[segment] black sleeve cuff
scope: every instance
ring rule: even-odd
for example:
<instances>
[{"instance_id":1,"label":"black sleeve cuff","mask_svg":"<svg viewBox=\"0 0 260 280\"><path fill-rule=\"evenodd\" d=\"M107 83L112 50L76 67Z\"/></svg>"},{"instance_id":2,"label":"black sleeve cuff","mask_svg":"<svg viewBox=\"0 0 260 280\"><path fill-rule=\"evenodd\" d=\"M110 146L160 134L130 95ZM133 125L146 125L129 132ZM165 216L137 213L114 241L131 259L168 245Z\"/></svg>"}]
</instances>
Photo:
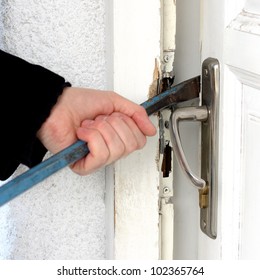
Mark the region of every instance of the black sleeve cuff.
<instances>
[{"instance_id":1,"label":"black sleeve cuff","mask_svg":"<svg viewBox=\"0 0 260 280\"><path fill-rule=\"evenodd\" d=\"M32 167L41 162L47 151L36 136L38 130L49 115L52 108L57 101L58 97L62 94L64 87L72 86L64 80L64 78L49 70L41 66L32 64L15 56L0 51L0 57L2 72L0 80L0 107L0 127L1 131L0 144L0 180L4 180L11 176L18 166L21 164Z\"/></svg>"}]
</instances>

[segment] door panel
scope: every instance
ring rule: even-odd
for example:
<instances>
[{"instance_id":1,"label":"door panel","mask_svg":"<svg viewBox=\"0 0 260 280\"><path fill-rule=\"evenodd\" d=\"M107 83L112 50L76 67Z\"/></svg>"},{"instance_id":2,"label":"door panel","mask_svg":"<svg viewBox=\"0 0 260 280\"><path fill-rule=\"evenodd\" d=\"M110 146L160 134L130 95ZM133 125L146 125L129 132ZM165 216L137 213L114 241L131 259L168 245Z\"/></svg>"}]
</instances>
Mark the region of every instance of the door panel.
<instances>
[{"instance_id":1,"label":"door panel","mask_svg":"<svg viewBox=\"0 0 260 280\"><path fill-rule=\"evenodd\" d=\"M260 114L259 110L260 106L260 90L248 86L244 86L243 93L243 130L242 157L243 161L242 170L242 191L241 196L242 200L241 209L241 244L240 259L251 259L253 258L260 259L260 242L258 242L260 234L260 221L259 217L260 209L260 178L259 165L260 151L259 147L260 139Z\"/></svg>"},{"instance_id":2,"label":"door panel","mask_svg":"<svg viewBox=\"0 0 260 280\"><path fill-rule=\"evenodd\" d=\"M190 5L186 5L182 13L178 15L178 4L183 8L185 1L177 1L177 11L176 62L180 59L181 63L175 69L176 73L181 73L187 64L194 69L194 65L189 64L190 56L197 57L198 53L200 57L200 66L207 57L217 58L220 63L220 99L219 122L219 139L218 209L217 238L213 240L209 238L200 231L198 222L195 228L193 218L183 206L188 199L195 201L196 197L186 191L186 183L180 180L175 182L175 186L178 191L175 192L175 214L180 204L184 222L175 235L175 257L183 259L189 258L208 259L255 259L260 258L260 244L259 240L260 230L259 207L260 190L259 186L260 178L259 172L260 160L260 31L260 2L255 0L200 0L200 18L188 17L194 9L193 5L197 0L189 1ZM178 27L181 21L183 26L200 23L200 33L201 47L199 51L195 49L191 50L193 46L190 42L190 31ZM195 244L191 245L191 252L185 246L189 235L197 238ZM187 144L192 151L185 150L188 157L198 150L191 142ZM192 131L185 130L187 139L196 139L197 135ZM175 168L174 179L179 178L179 169ZM178 45L181 50L185 50L186 54L178 53ZM199 160L195 160L194 165L200 166ZM182 40L177 37L181 32L181 36ZM189 66L185 71L190 72ZM179 191L185 192L180 196ZM182 18L178 23L178 16ZM175 224L175 229L179 226ZM188 44L189 48L185 48Z\"/></svg>"},{"instance_id":3,"label":"door panel","mask_svg":"<svg viewBox=\"0 0 260 280\"><path fill-rule=\"evenodd\" d=\"M219 200L218 223L218 236L216 240L209 240L200 234L198 258L211 259L259 259L260 244L259 240L260 228L259 215L260 211L259 202L260 195L259 188L259 178L260 154L259 150L260 136L260 27L260 5L259 1L214 0L212 1L202 1L202 60L211 55L220 61L221 69L220 114L220 124L219 147L220 153L219 164ZM254 13L247 13L247 9Z\"/></svg>"}]
</instances>

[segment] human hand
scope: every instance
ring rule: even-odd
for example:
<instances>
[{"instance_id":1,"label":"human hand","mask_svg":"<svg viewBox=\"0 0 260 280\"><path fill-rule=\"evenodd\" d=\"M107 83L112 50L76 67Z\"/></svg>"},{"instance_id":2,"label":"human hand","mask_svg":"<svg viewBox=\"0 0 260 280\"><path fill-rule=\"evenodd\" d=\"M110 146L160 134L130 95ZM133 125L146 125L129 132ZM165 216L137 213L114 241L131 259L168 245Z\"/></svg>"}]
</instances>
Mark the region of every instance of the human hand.
<instances>
[{"instance_id":1,"label":"human hand","mask_svg":"<svg viewBox=\"0 0 260 280\"><path fill-rule=\"evenodd\" d=\"M64 89L62 94L53 108L48 118L43 124L38 133L39 138L45 147L52 153L56 153L72 144L80 139L87 143L90 153L84 158L71 165L72 170L76 173L82 175L86 175L127 155L138 149L143 148L146 142L146 137L156 135L156 129L149 119L144 108L113 92L81 88L68 87Z\"/></svg>"}]
</instances>

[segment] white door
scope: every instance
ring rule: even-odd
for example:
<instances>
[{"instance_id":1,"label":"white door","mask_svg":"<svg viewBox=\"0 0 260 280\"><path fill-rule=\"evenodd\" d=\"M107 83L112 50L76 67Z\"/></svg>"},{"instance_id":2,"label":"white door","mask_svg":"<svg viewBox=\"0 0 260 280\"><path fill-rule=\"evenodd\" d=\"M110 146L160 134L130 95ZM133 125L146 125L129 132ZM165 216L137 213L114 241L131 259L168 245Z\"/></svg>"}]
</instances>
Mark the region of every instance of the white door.
<instances>
[{"instance_id":1,"label":"white door","mask_svg":"<svg viewBox=\"0 0 260 280\"><path fill-rule=\"evenodd\" d=\"M199 209L191 205L192 216L187 215L188 204L181 202L186 200L197 201L196 192L192 192L184 179L180 179L175 188L183 190L180 198L176 197L175 212L180 213L179 223L184 225L182 229L184 238L177 232L175 236L175 258L190 259L260 259L260 221L259 217L260 211L260 95L260 2L256 0L215 0L185 1L177 1L177 21L178 19L178 8L185 7L181 12L181 21L190 27L200 25L200 51L196 48L191 52L193 46L189 44L189 49L186 55L182 54L181 61L182 65L188 65L192 68L198 67L198 62L194 65L188 64L191 57L200 57L200 65L208 56L218 59L220 63L220 84L219 139L218 206L217 237L214 241L201 232L199 228ZM182 45L186 45L191 40L188 36L189 30L184 29ZM199 14L194 10L194 3L200 5ZM194 137L185 127L184 132L189 138ZM178 73L178 67L182 69L179 62L176 67L176 73ZM190 145L194 151L199 149ZM180 185L180 182L185 182L186 186ZM192 152L187 151L188 158ZM176 49L176 59L179 57ZM188 238L192 238L192 244ZM182 73L180 79L184 78ZM181 172L175 168L176 172Z\"/></svg>"}]
</instances>

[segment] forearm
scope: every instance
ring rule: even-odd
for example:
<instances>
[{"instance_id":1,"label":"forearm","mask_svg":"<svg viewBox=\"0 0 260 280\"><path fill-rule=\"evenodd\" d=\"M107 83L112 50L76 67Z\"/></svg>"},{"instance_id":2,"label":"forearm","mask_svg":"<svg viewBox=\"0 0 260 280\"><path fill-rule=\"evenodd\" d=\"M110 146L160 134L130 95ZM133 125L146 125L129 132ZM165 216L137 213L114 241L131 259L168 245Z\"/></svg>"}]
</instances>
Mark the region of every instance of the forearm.
<instances>
[{"instance_id":1,"label":"forearm","mask_svg":"<svg viewBox=\"0 0 260 280\"><path fill-rule=\"evenodd\" d=\"M6 179L13 173L20 163L27 165L28 167L32 167L41 161L47 150L41 143L36 136L37 132L46 119L49 115L52 108L62 92L64 87L69 85L65 83L64 78L40 66L32 64L13 55L0 51L1 79L1 91L0 98L1 102L0 119L1 136L0 141L0 180Z\"/></svg>"}]
</instances>

